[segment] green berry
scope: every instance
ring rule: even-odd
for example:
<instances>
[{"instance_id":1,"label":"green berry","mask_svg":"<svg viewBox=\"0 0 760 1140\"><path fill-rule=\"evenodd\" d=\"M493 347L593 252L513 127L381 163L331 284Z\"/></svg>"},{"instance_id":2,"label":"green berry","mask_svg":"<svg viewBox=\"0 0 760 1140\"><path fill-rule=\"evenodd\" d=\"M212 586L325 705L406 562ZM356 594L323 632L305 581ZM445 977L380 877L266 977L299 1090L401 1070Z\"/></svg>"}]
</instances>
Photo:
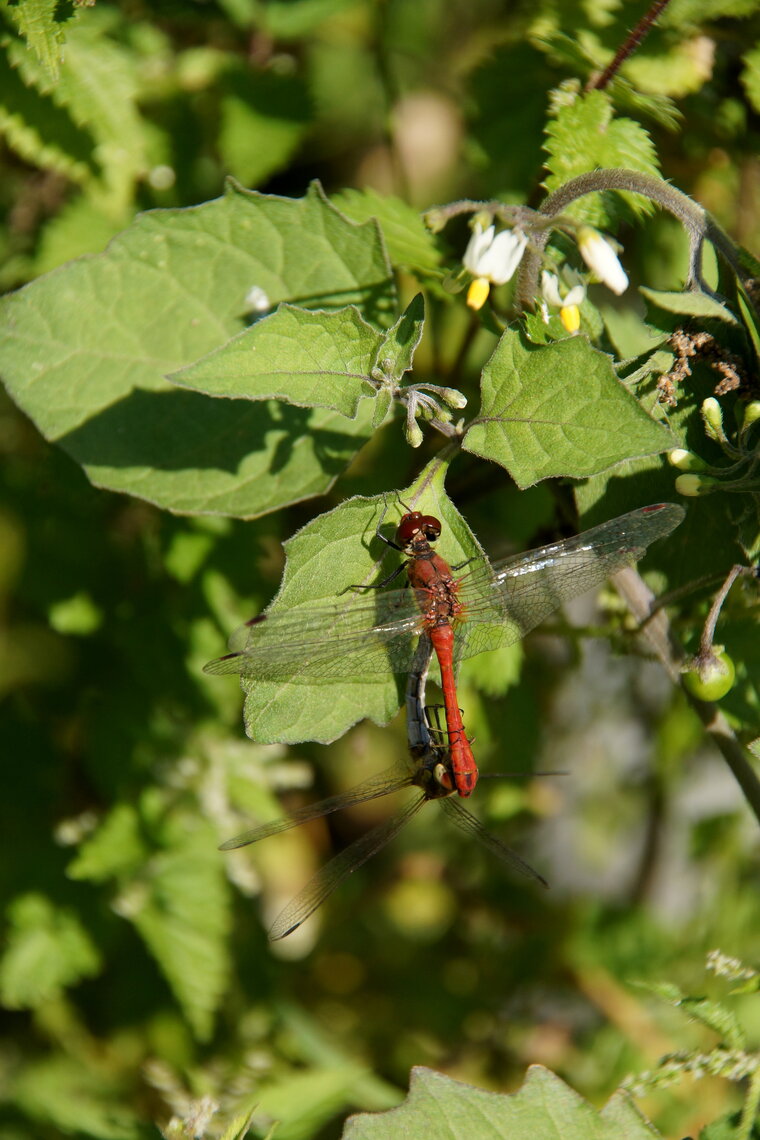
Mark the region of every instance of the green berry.
<instances>
[{"instance_id":1,"label":"green berry","mask_svg":"<svg viewBox=\"0 0 760 1140\"><path fill-rule=\"evenodd\" d=\"M708 701L717 701L726 695L733 686L735 678L735 666L729 655L722 648L718 648L702 661L693 660L690 668L683 673L683 683L688 692L699 700Z\"/></svg>"}]
</instances>

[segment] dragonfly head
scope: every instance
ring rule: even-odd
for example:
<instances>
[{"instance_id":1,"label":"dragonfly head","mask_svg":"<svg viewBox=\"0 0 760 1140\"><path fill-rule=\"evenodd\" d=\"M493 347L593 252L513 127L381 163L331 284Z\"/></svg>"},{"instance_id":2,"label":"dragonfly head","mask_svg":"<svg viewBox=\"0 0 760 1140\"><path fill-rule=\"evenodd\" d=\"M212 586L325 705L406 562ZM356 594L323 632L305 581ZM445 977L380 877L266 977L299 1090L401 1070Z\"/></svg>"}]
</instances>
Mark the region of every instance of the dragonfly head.
<instances>
[{"instance_id":1,"label":"dragonfly head","mask_svg":"<svg viewBox=\"0 0 760 1140\"><path fill-rule=\"evenodd\" d=\"M416 511L406 513L401 519L396 532L396 544L406 552L410 552L417 543L434 543L440 536L442 527L441 523L436 517L429 515L424 515Z\"/></svg>"},{"instance_id":2,"label":"dragonfly head","mask_svg":"<svg viewBox=\"0 0 760 1140\"><path fill-rule=\"evenodd\" d=\"M425 752L416 751L414 757L417 767L411 782L423 791L427 799L435 799L447 797L456 790L450 768L450 761L447 751L433 745Z\"/></svg>"}]
</instances>

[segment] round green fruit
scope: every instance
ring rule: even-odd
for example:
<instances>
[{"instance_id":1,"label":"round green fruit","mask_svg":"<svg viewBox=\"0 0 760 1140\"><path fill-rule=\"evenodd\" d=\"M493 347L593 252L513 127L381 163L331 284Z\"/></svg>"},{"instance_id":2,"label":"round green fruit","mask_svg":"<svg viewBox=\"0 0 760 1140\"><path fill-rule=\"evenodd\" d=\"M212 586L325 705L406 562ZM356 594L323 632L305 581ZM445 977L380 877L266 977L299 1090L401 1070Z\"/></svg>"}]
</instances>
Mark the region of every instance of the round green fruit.
<instances>
[{"instance_id":1,"label":"round green fruit","mask_svg":"<svg viewBox=\"0 0 760 1140\"><path fill-rule=\"evenodd\" d=\"M688 692L699 700L708 701L717 701L726 695L733 686L735 678L735 666L729 655L722 648L703 661L696 663L683 674L683 683Z\"/></svg>"}]
</instances>

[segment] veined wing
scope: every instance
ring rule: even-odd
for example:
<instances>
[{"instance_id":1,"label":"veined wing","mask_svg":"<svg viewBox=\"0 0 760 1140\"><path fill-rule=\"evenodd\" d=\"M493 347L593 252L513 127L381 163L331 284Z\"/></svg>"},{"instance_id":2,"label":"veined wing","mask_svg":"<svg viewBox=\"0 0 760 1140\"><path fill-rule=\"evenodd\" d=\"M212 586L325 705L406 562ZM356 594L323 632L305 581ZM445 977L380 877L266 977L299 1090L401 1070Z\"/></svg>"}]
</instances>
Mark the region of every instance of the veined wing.
<instances>
[{"instance_id":1,"label":"veined wing","mask_svg":"<svg viewBox=\"0 0 760 1140\"><path fill-rule=\"evenodd\" d=\"M501 861L520 873L540 882L544 887L548 887L546 880L515 852L500 840L489 833L476 817L463 807L459 801L453 798L441 800L441 806L452 823L467 834L476 837L478 841Z\"/></svg>"},{"instance_id":2,"label":"veined wing","mask_svg":"<svg viewBox=\"0 0 760 1140\"><path fill-rule=\"evenodd\" d=\"M569 539L500 561L490 568L480 567L462 579L460 598L465 607L465 621L461 628L458 659L510 644L522 637L567 601L601 585L614 573L639 559L651 543L669 534L684 519L684 509L674 504L656 504L618 517Z\"/></svg>"},{"instance_id":3,"label":"veined wing","mask_svg":"<svg viewBox=\"0 0 760 1140\"><path fill-rule=\"evenodd\" d=\"M307 683L388 672L406 672L413 660L417 637L424 625L413 589L374 592L371 597L351 593L337 603L299 606L281 612L265 613L250 621L247 628L233 635L235 651L207 664L203 671L213 674L237 673L263 681L286 681ZM241 634L245 637L244 647L240 646Z\"/></svg>"},{"instance_id":4,"label":"veined wing","mask_svg":"<svg viewBox=\"0 0 760 1140\"><path fill-rule=\"evenodd\" d=\"M221 844L219 850L226 851L240 848L345 808L353 807L412 785L412 775L403 773L397 764L383 772L366 780L342 793L321 800L298 809L287 816L256 827Z\"/></svg>"},{"instance_id":5,"label":"veined wing","mask_svg":"<svg viewBox=\"0 0 760 1140\"><path fill-rule=\"evenodd\" d=\"M278 916L269 932L270 940L275 941L287 936L305 921L346 878L392 840L409 820L415 815L426 801L426 797L422 795L411 802L389 819L380 824L352 843L320 869L304 888L284 909Z\"/></svg>"}]
</instances>

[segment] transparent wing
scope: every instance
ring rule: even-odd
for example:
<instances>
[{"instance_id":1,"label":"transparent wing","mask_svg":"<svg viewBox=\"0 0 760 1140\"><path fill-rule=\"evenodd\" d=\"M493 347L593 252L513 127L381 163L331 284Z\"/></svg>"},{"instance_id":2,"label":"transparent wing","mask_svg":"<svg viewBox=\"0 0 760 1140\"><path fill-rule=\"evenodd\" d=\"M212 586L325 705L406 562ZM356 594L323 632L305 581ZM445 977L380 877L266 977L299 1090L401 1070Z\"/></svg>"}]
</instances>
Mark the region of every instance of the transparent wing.
<instances>
[{"instance_id":1,"label":"transparent wing","mask_svg":"<svg viewBox=\"0 0 760 1140\"><path fill-rule=\"evenodd\" d=\"M684 517L684 509L674 504L657 504L626 514L571 538L498 562L492 568L479 567L463 579L459 598L465 605L465 624L461 627L459 659L512 643L522 637L567 601L601 585L614 573L641 558L649 545L673 531ZM488 630L482 623L495 623Z\"/></svg>"},{"instance_id":2,"label":"transparent wing","mask_svg":"<svg viewBox=\"0 0 760 1140\"><path fill-rule=\"evenodd\" d=\"M264 681L286 680L307 683L318 680L387 672L405 672L413 660L417 637L422 628L421 615L413 590L374 591L371 597L353 594L336 604L300 606L286 611L260 615L234 634L231 643L235 651L206 665L203 671L214 674L237 673Z\"/></svg>"},{"instance_id":3,"label":"transparent wing","mask_svg":"<svg viewBox=\"0 0 760 1140\"><path fill-rule=\"evenodd\" d=\"M448 798L440 801L443 809L453 824L469 835L473 836L485 847L501 861L522 874L539 881L544 887L548 887L546 880L514 851L486 830L477 818L464 808L458 800Z\"/></svg>"},{"instance_id":4,"label":"transparent wing","mask_svg":"<svg viewBox=\"0 0 760 1140\"><path fill-rule=\"evenodd\" d=\"M351 807L386 795L412 785L412 776L402 772L396 764L376 776L370 778L344 792L298 809L289 815L259 826L226 841L220 846L219 850L226 851L240 848L345 808Z\"/></svg>"},{"instance_id":5,"label":"transparent wing","mask_svg":"<svg viewBox=\"0 0 760 1140\"><path fill-rule=\"evenodd\" d=\"M283 910L272 925L269 934L270 940L275 941L287 936L300 926L330 895L347 877L392 840L404 826L419 810L426 800L424 795L413 801L399 812L355 841L321 868L303 889Z\"/></svg>"},{"instance_id":6,"label":"transparent wing","mask_svg":"<svg viewBox=\"0 0 760 1140\"><path fill-rule=\"evenodd\" d=\"M462 576L458 592L465 611L458 623L458 659L506 645L520 639L566 601L599 586L614 572L638 559L652 542L670 533L683 518L683 508L673 504L659 504L637 510L567 540L501 561L492 567L483 564ZM301 606L283 612L259 615L232 638L235 651L204 666L206 672L216 674L238 673L262 681L313 682L391 672L403 673L413 668L417 639L425 628L413 589L373 592L372 596L350 594L337 603Z\"/></svg>"}]
</instances>

